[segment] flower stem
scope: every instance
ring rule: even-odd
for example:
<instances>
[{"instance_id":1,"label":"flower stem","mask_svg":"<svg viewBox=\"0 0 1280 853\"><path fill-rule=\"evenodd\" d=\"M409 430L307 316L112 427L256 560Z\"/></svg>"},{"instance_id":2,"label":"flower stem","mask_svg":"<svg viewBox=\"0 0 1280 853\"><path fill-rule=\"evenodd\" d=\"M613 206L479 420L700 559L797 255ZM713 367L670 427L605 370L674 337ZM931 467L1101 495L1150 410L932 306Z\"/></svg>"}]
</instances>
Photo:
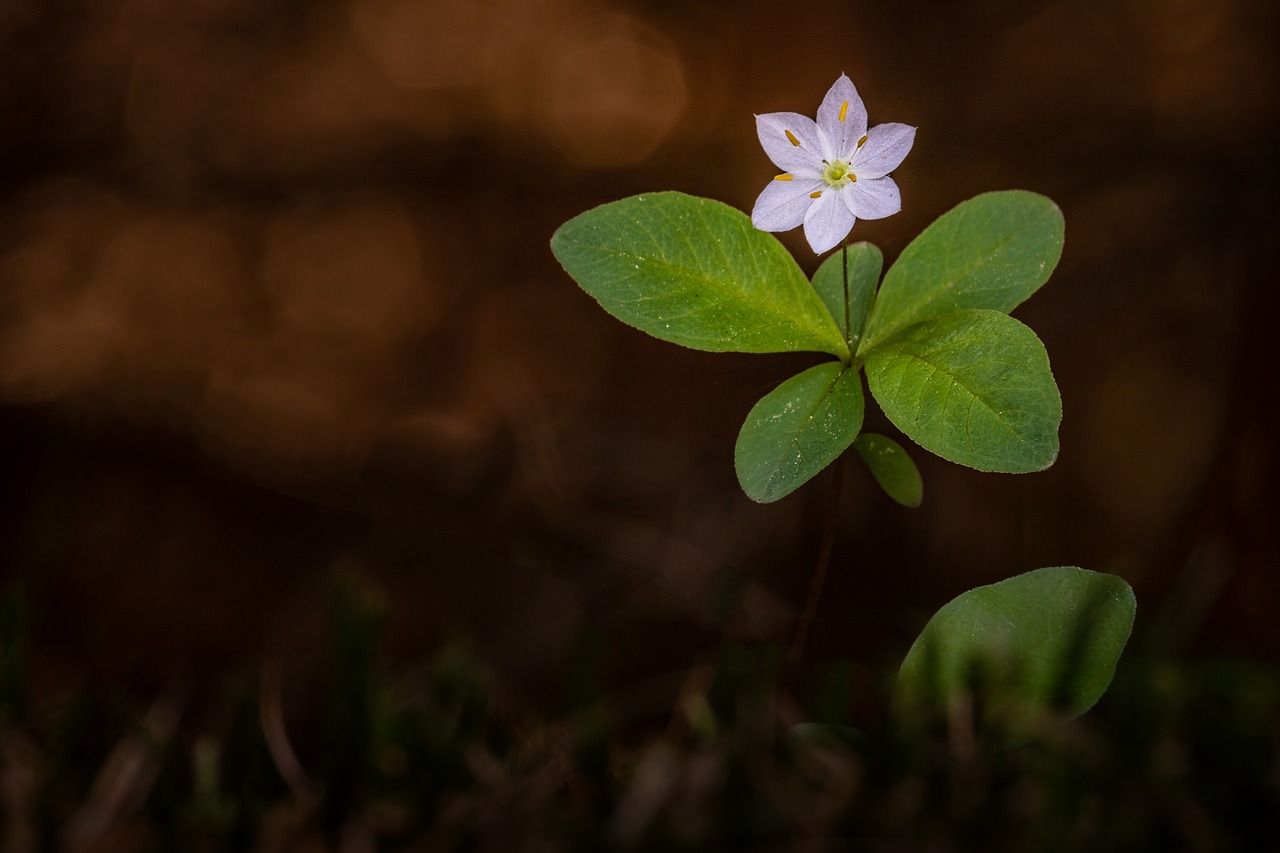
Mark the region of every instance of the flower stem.
<instances>
[{"instance_id":1,"label":"flower stem","mask_svg":"<svg viewBox=\"0 0 1280 853\"><path fill-rule=\"evenodd\" d=\"M848 241L846 236L842 248L842 271L844 314L843 330L845 339L850 351L850 358L853 358L853 348L851 334L851 310L849 290L848 265Z\"/></svg>"},{"instance_id":2,"label":"flower stem","mask_svg":"<svg viewBox=\"0 0 1280 853\"><path fill-rule=\"evenodd\" d=\"M802 659L810 625L815 615L827 572L838 526L840 505L843 491L845 466L843 454L835 460L828 503L828 513L806 605L799 618L788 656L788 664L793 667ZM844 313L844 335L852 357L851 322L848 271L848 243L846 238L842 250Z\"/></svg>"},{"instance_id":3,"label":"flower stem","mask_svg":"<svg viewBox=\"0 0 1280 853\"><path fill-rule=\"evenodd\" d=\"M809 629L817 610L828 569L838 526L845 474L845 458L842 454L833 464L833 471L828 502L828 513L807 600L798 621L787 658L789 666L794 667L802 659Z\"/></svg>"}]
</instances>

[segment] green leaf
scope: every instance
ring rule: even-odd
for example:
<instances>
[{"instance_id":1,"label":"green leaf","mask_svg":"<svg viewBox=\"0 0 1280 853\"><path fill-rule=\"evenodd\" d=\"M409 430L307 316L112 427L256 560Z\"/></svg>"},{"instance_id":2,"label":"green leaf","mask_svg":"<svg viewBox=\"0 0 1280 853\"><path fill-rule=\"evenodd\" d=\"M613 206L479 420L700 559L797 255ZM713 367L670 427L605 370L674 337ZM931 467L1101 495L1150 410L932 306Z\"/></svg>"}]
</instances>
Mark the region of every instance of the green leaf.
<instances>
[{"instance_id":1,"label":"green leaf","mask_svg":"<svg viewBox=\"0 0 1280 853\"><path fill-rule=\"evenodd\" d=\"M845 340L795 261L773 235L756 230L747 215L719 202L672 192L634 196L587 211L562 225L551 238L551 250L572 278L613 316L658 338L699 350L748 352L819 351L847 359L850 354Z\"/></svg>"},{"instance_id":2,"label":"green leaf","mask_svg":"<svg viewBox=\"0 0 1280 853\"><path fill-rule=\"evenodd\" d=\"M869 388L892 423L923 447L948 460L980 470L1013 473L1043 470L1055 461L1058 451L1058 429L1062 415L1061 401L1043 344L1029 328L1011 317L995 311L971 310L955 312L909 328L867 354L866 365Z\"/></svg>"},{"instance_id":3,"label":"green leaf","mask_svg":"<svg viewBox=\"0 0 1280 853\"><path fill-rule=\"evenodd\" d=\"M735 450L735 466L742 489L753 500L764 503L775 501L789 494L817 474L838 457L856 438L863 419L864 400L858 371L837 362L828 362L811 368L787 380L759 401L748 415L739 434Z\"/></svg>"},{"instance_id":4,"label":"green leaf","mask_svg":"<svg viewBox=\"0 0 1280 853\"><path fill-rule=\"evenodd\" d=\"M857 349L882 271L883 257L879 249L871 243L859 242L847 246L848 291L849 305L846 318L844 275L846 263L843 250L830 255L814 274L813 286L826 305L837 325L844 333L853 350Z\"/></svg>"},{"instance_id":5,"label":"green leaf","mask_svg":"<svg viewBox=\"0 0 1280 853\"><path fill-rule=\"evenodd\" d=\"M1092 707L1110 685L1119 658L1131 632L1137 606L1132 590L1122 578L1072 567L1043 568L960 595L936 613L913 644L901 666L895 691L895 705L906 713L949 710L968 700L998 716L1026 711L1027 705L1058 708L1076 716Z\"/></svg>"},{"instance_id":6,"label":"green leaf","mask_svg":"<svg viewBox=\"0 0 1280 853\"><path fill-rule=\"evenodd\" d=\"M870 469L877 482L892 499L905 506L914 508L921 504L923 495L922 479L918 468L902 446L888 437L873 433L861 433L853 445Z\"/></svg>"},{"instance_id":7,"label":"green leaf","mask_svg":"<svg viewBox=\"0 0 1280 853\"><path fill-rule=\"evenodd\" d=\"M1038 289L1049 278L1061 255L1065 224L1060 209L1047 197L1024 191L1007 191L984 194L962 203L938 219L907 246L886 274L859 349L859 355L872 350L898 331L916 323L961 309L988 309L1008 313Z\"/></svg>"}]
</instances>

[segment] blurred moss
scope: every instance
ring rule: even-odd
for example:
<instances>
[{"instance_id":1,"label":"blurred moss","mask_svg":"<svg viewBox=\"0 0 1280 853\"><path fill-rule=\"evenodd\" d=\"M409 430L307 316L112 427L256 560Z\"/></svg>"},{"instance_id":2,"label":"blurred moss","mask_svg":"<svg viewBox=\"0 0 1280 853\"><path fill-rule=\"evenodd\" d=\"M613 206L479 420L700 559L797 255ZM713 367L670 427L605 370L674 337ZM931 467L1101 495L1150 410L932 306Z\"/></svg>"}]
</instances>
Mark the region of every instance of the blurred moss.
<instances>
[{"instance_id":1,"label":"blurred moss","mask_svg":"<svg viewBox=\"0 0 1280 853\"><path fill-rule=\"evenodd\" d=\"M886 715L887 684L861 698L869 678L847 662L818 665L801 686L780 690L780 649L727 644L689 673L668 722L638 730L609 709L611 700L590 690L593 652L584 650L568 716L553 720L503 704L477 656L462 645L445 646L420 665L392 673L378 647L384 628L382 596L353 571L334 581L330 624L332 676L317 713L319 737L297 731L298 762L314 780L309 790L285 780L263 724L263 695L251 682L231 680L221 690L230 707L217 728L183 724L173 737L150 740L155 769L133 803L119 803L94 838L136 840L122 849L219 850L339 849L358 842L370 849L491 850L532 847L550 850L658 850L769 849L773 843L852 844L860 849L1005 850L1276 849L1280 808L1280 670L1239 661L1190 661L1139 657L1125 663L1112 690L1092 713L1073 721L1048 713L1022 747L1004 748L964 732L962 719L909 729ZM13 699L2 724L9 778L30 781L7 789L6 837L49 847L100 793L114 750L145 725L83 695L64 702L56 718L32 720ZM3 623L7 671L23 672L20 619ZM851 709L860 702L882 710L869 721ZM21 696L20 680L5 695Z\"/></svg>"}]
</instances>

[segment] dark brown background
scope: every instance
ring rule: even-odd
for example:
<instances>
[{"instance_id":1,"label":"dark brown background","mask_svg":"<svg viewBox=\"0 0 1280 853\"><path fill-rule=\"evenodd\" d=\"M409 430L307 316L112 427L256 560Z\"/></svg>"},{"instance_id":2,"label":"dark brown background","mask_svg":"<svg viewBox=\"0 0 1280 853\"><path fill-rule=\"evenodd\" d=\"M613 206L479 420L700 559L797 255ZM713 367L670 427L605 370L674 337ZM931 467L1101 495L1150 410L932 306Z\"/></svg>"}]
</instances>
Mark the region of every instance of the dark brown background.
<instances>
[{"instance_id":1,"label":"dark brown background","mask_svg":"<svg viewBox=\"0 0 1280 853\"><path fill-rule=\"evenodd\" d=\"M34 677L50 688L106 684L140 690L241 670L276 651L302 661L323 640L326 597L334 572L355 571L386 593L393 653L422 655L443 637L471 637L515 692L557 683L582 635L602 637L615 682L676 670L722 638L785 644L815 556L825 479L772 507L750 504L733 479L732 440L754 400L815 357L706 355L652 340L605 315L556 265L546 246L556 225L588 207L640 191L678 188L748 209L773 170L754 138L753 112L811 112L840 71L855 80L875 122L918 125L916 148L898 172L904 212L854 229L892 257L935 216L980 191L1019 187L1051 195L1067 215L1067 250L1052 281L1017 313L1046 341L1065 402L1061 459L1048 473L984 476L919 453L927 499L915 512L890 504L855 466L813 652L891 663L931 611L963 589L1041 566L1071 564L1122 574L1138 589L1141 643L1276 659L1275 377L1277 8L1270 0L630 3L601 0L135 0L131 2L8 0L0 5L0 527L5 581L19 581L32 604ZM782 237L810 271L816 262L796 231Z\"/></svg>"}]
</instances>

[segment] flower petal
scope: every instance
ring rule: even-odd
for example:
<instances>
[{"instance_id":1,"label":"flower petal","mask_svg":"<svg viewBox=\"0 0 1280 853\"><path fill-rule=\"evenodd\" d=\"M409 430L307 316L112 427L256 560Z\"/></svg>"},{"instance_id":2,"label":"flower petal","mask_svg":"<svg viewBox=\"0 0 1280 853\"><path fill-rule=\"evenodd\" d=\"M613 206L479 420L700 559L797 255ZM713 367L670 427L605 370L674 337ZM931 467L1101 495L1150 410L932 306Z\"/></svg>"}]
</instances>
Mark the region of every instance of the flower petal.
<instances>
[{"instance_id":1,"label":"flower petal","mask_svg":"<svg viewBox=\"0 0 1280 853\"><path fill-rule=\"evenodd\" d=\"M856 219L846 203L842 203L839 197L847 190L827 190L810 206L804 216L804 230L806 238L815 253L821 254L836 246L847 236Z\"/></svg>"},{"instance_id":2,"label":"flower petal","mask_svg":"<svg viewBox=\"0 0 1280 853\"><path fill-rule=\"evenodd\" d=\"M842 74L829 90L817 111L817 125L830 143L830 149L822 155L828 160L841 159L847 161L854 150L857 140L867 133L867 112L863 102L849 78Z\"/></svg>"},{"instance_id":3,"label":"flower petal","mask_svg":"<svg viewBox=\"0 0 1280 853\"><path fill-rule=\"evenodd\" d=\"M787 181L771 181L758 197L752 212L752 224L758 230L775 232L789 230L798 226L804 221L805 214L814 201L809 194L821 187L821 181L816 179Z\"/></svg>"},{"instance_id":4,"label":"flower petal","mask_svg":"<svg viewBox=\"0 0 1280 853\"><path fill-rule=\"evenodd\" d=\"M901 208L900 190L893 179L887 176L874 179L861 179L845 188L842 193L844 204L853 216L864 219L879 219L898 213Z\"/></svg>"},{"instance_id":5,"label":"flower petal","mask_svg":"<svg viewBox=\"0 0 1280 853\"><path fill-rule=\"evenodd\" d=\"M852 163L853 169L859 180L880 178L897 168L908 154L913 145L916 128L900 123L885 123L872 128L867 134L867 140L854 156Z\"/></svg>"},{"instance_id":6,"label":"flower petal","mask_svg":"<svg viewBox=\"0 0 1280 853\"><path fill-rule=\"evenodd\" d=\"M790 111L756 115L758 137L765 151L774 164L784 171L799 175L816 176L821 171L824 145L815 123L807 117ZM798 146L787 136L788 132L799 142Z\"/></svg>"}]
</instances>

